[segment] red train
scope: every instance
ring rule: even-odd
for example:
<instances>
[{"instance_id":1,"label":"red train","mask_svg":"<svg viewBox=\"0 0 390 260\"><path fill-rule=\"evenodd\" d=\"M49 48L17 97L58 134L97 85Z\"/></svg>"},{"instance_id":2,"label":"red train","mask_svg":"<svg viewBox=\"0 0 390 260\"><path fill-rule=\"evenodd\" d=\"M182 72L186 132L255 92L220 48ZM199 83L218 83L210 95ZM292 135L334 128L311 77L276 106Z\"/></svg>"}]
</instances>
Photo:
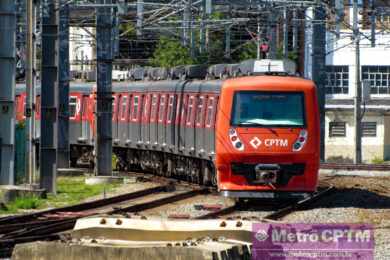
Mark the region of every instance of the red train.
<instances>
[{"instance_id":1,"label":"red train","mask_svg":"<svg viewBox=\"0 0 390 260\"><path fill-rule=\"evenodd\" d=\"M261 197L272 198L305 196L316 190L319 165L319 117L316 92L316 88L312 81L290 76L265 76L247 76L224 80L178 80L144 81L119 83L113 84L113 142L114 152L119 158L119 167L124 170L139 169L203 184L210 183L217 185L222 195L242 198ZM95 89L93 84L72 83L70 93L70 127L71 163L75 164L80 157L92 159L95 131L94 125ZM20 85L17 89L17 120L23 120L24 86ZM40 93L38 88L36 100L37 112L36 118L39 120Z\"/></svg>"}]
</instances>

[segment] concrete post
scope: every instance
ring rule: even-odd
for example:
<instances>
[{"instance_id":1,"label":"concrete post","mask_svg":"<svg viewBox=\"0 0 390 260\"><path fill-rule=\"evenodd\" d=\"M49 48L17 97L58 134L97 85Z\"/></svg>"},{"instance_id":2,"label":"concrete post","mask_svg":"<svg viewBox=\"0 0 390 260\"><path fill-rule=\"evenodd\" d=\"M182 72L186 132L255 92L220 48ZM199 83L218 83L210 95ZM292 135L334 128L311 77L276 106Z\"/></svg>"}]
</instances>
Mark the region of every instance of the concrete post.
<instances>
[{"instance_id":1,"label":"concrete post","mask_svg":"<svg viewBox=\"0 0 390 260\"><path fill-rule=\"evenodd\" d=\"M15 93L15 69L16 15L15 0L1 0L0 3L0 77L1 81L0 88L0 120L1 124L0 131L0 184L14 184L14 145L15 113L14 109Z\"/></svg>"},{"instance_id":2,"label":"concrete post","mask_svg":"<svg viewBox=\"0 0 390 260\"><path fill-rule=\"evenodd\" d=\"M57 163L57 168L68 168L70 159L69 130L69 81L70 75L69 52L69 5L67 4L68 0L60 0L59 19L59 53L58 74L59 80L58 101L59 105L58 118L58 140Z\"/></svg>"},{"instance_id":3,"label":"concrete post","mask_svg":"<svg viewBox=\"0 0 390 260\"><path fill-rule=\"evenodd\" d=\"M361 118L361 92L360 65L360 36L358 20L358 0L353 0L353 37L355 45L355 86L354 107L354 111L355 133L355 152L354 163L359 165L362 161L362 147Z\"/></svg>"},{"instance_id":4,"label":"concrete post","mask_svg":"<svg viewBox=\"0 0 390 260\"><path fill-rule=\"evenodd\" d=\"M96 34L97 44L97 104L96 124L97 129L96 144L96 174L102 176L110 176L112 173L112 61L113 57L112 38L112 9L109 7L99 7L97 10L96 25L97 30ZM97 4L111 4L112 0L96 0Z\"/></svg>"},{"instance_id":5,"label":"concrete post","mask_svg":"<svg viewBox=\"0 0 390 260\"><path fill-rule=\"evenodd\" d=\"M136 33L137 37L141 37L142 35L143 20L144 16L144 1L142 0L137 0L137 16L136 29Z\"/></svg>"},{"instance_id":6,"label":"concrete post","mask_svg":"<svg viewBox=\"0 0 390 260\"><path fill-rule=\"evenodd\" d=\"M183 11L183 45L189 47L190 47L190 35L191 27L190 29L191 13L191 0L189 0L185 3L185 7Z\"/></svg>"},{"instance_id":7,"label":"concrete post","mask_svg":"<svg viewBox=\"0 0 390 260\"><path fill-rule=\"evenodd\" d=\"M57 107L58 89L57 52L58 14L57 10L58 4L56 0L44 0L42 3L42 45L41 92L41 122L40 151L40 186L50 192L56 194L56 174L57 168L56 164L57 156Z\"/></svg>"},{"instance_id":8,"label":"concrete post","mask_svg":"<svg viewBox=\"0 0 390 260\"><path fill-rule=\"evenodd\" d=\"M317 87L318 100L320 115L320 155L322 162L325 157L325 87L324 83L326 50L325 49L326 42L325 11L320 7L313 8L311 7L306 10L306 20L305 43L305 71L304 76L314 81ZM314 19L317 23L312 23ZM317 21L325 21L321 23Z\"/></svg>"},{"instance_id":9,"label":"concrete post","mask_svg":"<svg viewBox=\"0 0 390 260\"><path fill-rule=\"evenodd\" d=\"M288 14L286 6L283 11L283 52L284 58L288 59L288 21Z\"/></svg>"},{"instance_id":10,"label":"concrete post","mask_svg":"<svg viewBox=\"0 0 390 260\"><path fill-rule=\"evenodd\" d=\"M28 179L28 184L33 184L35 172L35 151L33 143L33 139L35 138L35 84L34 64L35 65L34 39L35 17L34 13L35 5L34 1L27 1L27 10L26 14L27 18L27 31L26 64L26 105L25 109L26 123L26 127L27 131L25 131L26 135L26 171Z\"/></svg>"}]
</instances>

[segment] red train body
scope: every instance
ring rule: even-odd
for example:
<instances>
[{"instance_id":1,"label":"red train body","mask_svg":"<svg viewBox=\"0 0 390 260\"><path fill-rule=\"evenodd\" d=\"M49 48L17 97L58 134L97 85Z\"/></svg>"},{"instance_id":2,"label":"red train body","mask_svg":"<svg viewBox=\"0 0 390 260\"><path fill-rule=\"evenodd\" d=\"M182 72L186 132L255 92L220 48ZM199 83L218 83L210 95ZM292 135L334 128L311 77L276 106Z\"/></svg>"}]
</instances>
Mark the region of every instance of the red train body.
<instances>
[{"instance_id":1,"label":"red train body","mask_svg":"<svg viewBox=\"0 0 390 260\"><path fill-rule=\"evenodd\" d=\"M277 197L281 196L294 197L305 195L316 190L319 164L319 120L316 90L313 82L295 77L265 76L254 76L216 81L171 81L118 83L113 85L113 143L114 151L120 159L119 167L129 170L135 168L154 172L161 175L172 176L200 183L213 182L224 195L235 197ZM93 85L72 83L70 93L70 130L71 160L74 165L81 156L87 155L91 158L95 135L94 122L95 98ZM20 85L17 89L17 121L23 120L24 102L25 97L24 86ZM40 93L38 88L36 102L37 112L36 119L39 120Z\"/></svg>"}]
</instances>

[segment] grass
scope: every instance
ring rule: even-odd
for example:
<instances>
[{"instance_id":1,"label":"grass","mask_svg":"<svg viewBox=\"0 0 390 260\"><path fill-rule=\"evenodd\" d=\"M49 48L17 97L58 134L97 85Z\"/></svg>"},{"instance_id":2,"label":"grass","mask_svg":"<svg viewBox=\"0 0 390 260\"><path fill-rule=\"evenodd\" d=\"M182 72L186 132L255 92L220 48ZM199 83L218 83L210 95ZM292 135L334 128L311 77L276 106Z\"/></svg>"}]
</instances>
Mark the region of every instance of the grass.
<instances>
[{"instance_id":1,"label":"grass","mask_svg":"<svg viewBox=\"0 0 390 260\"><path fill-rule=\"evenodd\" d=\"M103 198L103 193L113 190L119 184L108 184L86 185L84 177L59 177L57 180L57 195L48 194L47 199L43 199L36 197L24 197L18 198L10 203L6 204L4 209L0 209L0 214L5 214L16 213L21 210L36 209L42 209L52 207L60 207L80 203L85 199L99 195Z\"/></svg>"}]
</instances>

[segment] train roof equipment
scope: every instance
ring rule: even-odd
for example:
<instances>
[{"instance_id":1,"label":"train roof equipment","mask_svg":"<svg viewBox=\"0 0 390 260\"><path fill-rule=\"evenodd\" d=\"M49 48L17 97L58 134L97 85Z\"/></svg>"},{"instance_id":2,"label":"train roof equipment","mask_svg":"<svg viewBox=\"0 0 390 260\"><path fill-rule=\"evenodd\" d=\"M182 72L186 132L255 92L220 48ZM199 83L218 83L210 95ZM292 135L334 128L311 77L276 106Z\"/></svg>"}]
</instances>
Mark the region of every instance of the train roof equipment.
<instances>
[{"instance_id":1,"label":"train roof equipment","mask_svg":"<svg viewBox=\"0 0 390 260\"><path fill-rule=\"evenodd\" d=\"M251 59L253 60L248 60L241 62L239 66L240 74L245 75L262 75L266 74L271 75L296 75L296 65L293 61L286 59L281 60L277 60L267 59L259 60Z\"/></svg>"}]
</instances>

